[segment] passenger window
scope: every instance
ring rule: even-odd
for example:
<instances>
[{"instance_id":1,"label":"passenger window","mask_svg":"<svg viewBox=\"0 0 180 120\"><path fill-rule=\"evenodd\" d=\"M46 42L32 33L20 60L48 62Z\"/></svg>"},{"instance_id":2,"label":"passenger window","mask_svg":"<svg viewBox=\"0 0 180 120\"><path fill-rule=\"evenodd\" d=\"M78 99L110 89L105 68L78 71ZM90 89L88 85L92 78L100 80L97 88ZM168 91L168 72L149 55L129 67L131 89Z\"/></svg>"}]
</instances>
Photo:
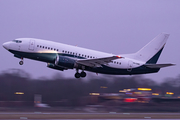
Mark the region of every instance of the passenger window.
<instances>
[{"instance_id":1,"label":"passenger window","mask_svg":"<svg viewBox=\"0 0 180 120\"><path fill-rule=\"evenodd\" d=\"M44 48L47 49L47 47Z\"/></svg>"},{"instance_id":2,"label":"passenger window","mask_svg":"<svg viewBox=\"0 0 180 120\"><path fill-rule=\"evenodd\" d=\"M50 49L50 47L47 48Z\"/></svg>"},{"instance_id":3,"label":"passenger window","mask_svg":"<svg viewBox=\"0 0 180 120\"><path fill-rule=\"evenodd\" d=\"M53 50L53 48L50 49Z\"/></svg>"},{"instance_id":4,"label":"passenger window","mask_svg":"<svg viewBox=\"0 0 180 120\"><path fill-rule=\"evenodd\" d=\"M36 46L39 47L39 45Z\"/></svg>"},{"instance_id":5,"label":"passenger window","mask_svg":"<svg viewBox=\"0 0 180 120\"><path fill-rule=\"evenodd\" d=\"M44 47L45 46L41 47L44 48Z\"/></svg>"},{"instance_id":6,"label":"passenger window","mask_svg":"<svg viewBox=\"0 0 180 120\"><path fill-rule=\"evenodd\" d=\"M64 49L62 52L64 53ZM58 49L57 50L58 52Z\"/></svg>"},{"instance_id":7,"label":"passenger window","mask_svg":"<svg viewBox=\"0 0 180 120\"><path fill-rule=\"evenodd\" d=\"M57 51L59 51L58 48Z\"/></svg>"},{"instance_id":8,"label":"passenger window","mask_svg":"<svg viewBox=\"0 0 180 120\"><path fill-rule=\"evenodd\" d=\"M40 48L42 47L41 45Z\"/></svg>"}]
</instances>

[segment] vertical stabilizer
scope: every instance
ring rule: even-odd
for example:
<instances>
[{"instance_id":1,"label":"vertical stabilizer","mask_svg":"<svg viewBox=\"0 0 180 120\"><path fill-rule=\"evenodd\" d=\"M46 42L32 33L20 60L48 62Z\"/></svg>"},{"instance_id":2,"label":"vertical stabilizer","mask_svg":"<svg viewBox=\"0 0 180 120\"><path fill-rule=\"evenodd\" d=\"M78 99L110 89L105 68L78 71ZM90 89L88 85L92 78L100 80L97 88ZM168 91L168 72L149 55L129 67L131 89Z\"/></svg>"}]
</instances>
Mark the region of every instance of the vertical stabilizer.
<instances>
[{"instance_id":1,"label":"vertical stabilizer","mask_svg":"<svg viewBox=\"0 0 180 120\"><path fill-rule=\"evenodd\" d=\"M135 54L135 58L138 60L148 63L156 63L164 47L169 36L169 34L163 33L161 33L152 40L150 42L137 52Z\"/></svg>"}]
</instances>

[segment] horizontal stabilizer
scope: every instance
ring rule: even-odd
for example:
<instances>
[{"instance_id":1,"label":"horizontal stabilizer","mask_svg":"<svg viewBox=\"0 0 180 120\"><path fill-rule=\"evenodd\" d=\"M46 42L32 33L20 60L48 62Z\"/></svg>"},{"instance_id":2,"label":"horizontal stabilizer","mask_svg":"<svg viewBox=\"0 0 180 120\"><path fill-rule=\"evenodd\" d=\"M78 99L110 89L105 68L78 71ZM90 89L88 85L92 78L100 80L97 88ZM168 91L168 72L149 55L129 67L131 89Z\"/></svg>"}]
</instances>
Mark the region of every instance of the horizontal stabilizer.
<instances>
[{"instance_id":1,"label":"horizontal stabilizer","mask_svg":"<svg viewBox=\"0 0 180 120\"><path fill-rule=\"evenodd\" d=\"M149 68L158 68L167 67L175 65L176 64L172 64L168 63L170 64L145 64L144 66L148 67Z\"/></svg>"}]
</instances>

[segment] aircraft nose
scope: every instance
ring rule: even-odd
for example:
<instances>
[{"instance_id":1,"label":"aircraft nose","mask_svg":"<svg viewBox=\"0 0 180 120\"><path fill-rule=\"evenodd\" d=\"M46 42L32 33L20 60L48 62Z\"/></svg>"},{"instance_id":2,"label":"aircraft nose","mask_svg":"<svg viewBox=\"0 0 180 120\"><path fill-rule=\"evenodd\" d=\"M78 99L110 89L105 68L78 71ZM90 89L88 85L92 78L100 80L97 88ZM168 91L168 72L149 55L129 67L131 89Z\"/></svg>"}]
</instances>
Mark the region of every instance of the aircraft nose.
<instances>
[{"instance_id":1,"label":"aircraft nose","mask_svg":"<svg viewBox=\"0 0 180 120\"><path fill-rule=\"evenodd\" d=\"M5 42L7 43L3 43L3 47L8 50L9 48L9 42Z\"/></svg>"}]
</instances>

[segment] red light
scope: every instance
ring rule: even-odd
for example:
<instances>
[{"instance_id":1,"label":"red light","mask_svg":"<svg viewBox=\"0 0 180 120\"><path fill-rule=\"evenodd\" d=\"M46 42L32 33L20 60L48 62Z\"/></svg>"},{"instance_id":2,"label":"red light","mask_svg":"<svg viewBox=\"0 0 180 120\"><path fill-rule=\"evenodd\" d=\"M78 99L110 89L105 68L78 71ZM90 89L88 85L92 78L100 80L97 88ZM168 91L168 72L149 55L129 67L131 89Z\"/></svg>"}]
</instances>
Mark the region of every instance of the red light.
<instances>
[{"instance_id":1,"label":"red light","mask_svg":"<svg viewBox=\"0 0 180 120\"><path fill-rule=\"evenodd\" d=\"M117 56L115 57L122 58L121 56Z\"/></svg>"},{"instance_id":2,"label":"red light","mask_svg":"<svg viewBox=\"0 0 180 120\"><path fill-rule=\"evenodd\" d=\"M134 102L138 99L134 98L126 98L125 97L124 102Z\"/></svg>"}]
</instances>

